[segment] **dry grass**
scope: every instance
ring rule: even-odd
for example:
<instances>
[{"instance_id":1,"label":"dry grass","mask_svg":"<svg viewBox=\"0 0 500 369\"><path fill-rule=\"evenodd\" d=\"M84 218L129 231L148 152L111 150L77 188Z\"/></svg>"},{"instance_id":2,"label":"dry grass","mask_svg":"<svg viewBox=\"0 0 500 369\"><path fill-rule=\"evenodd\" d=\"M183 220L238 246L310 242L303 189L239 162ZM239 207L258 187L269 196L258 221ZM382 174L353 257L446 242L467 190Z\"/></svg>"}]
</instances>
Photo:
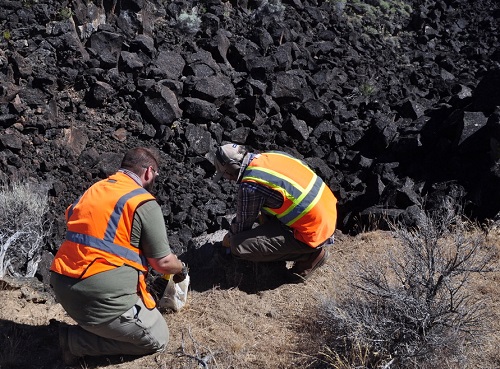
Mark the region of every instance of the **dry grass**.
<instances>
[{"instance_id":1,"label":"dry grass","mask_svg":"<svg viewBox=\"0 0 500 369\"><path fill-rule=\"evenodd\" d=\"M171 341L166 352L145 357L89 358L82 360L77 368L133 369L138 368L167 369L209 368L213 369L312 368L334 368L326 363L324 354L335 355L340 353L328 352L319 329L317 308L325 298L346 293L346 278L356 261L383 258L386 248L395 241L389 232L375 231L352 237L339 234L332 255L323 268L319 270L313 279L304 284L285 284L273 289L250 294L236 288L226 289L215 288L201 292L191 291L186 308L178 313L165 313L170 329ZM0 343L3 353L0 359L0 368L63 368L57 353L57 336L48 321L53 320L71 322L59 305L49 299L40 298L45 294L36 291L29 294L19 287L8 290L0 290L3 304L0 314ZM500 345L500 286L499 259L494 262L497 271L473 279L473 289L483 299L496 318L481 348L471 346L466 354L470 357L471 368L500 368L500 354L497 349ZM488 240L500 250L500 230L493 230ZM365 355L360 347L360 355ZM4 361L9 354L9 362Z\"/></svg>"},{"instance_id":2,"label":"dry grass","mask_svg":"<svg viewBox=\"0 0 500 369\"><path fill-rule=\"evenodd\" d=\"M488 235L487 239L488 243L496 246L497 252L497 257L494 262L495 272L482 276L475 276L472 281L472 287L477 297L483 299L492 313L493 317L491 320L490 332L485 338L481 347L477 348L472 348L469 353L471 361L475 363L474 368L490 369L500 368L500 272L500 227L495 227Z\"/></svg>"},{"instance_id":3,"label":"dry grass","mask_svg":"<svg viewBox=\"0 0 500 369\"><path fill-rule=\"evenodd\" d=\"M489 245L493 247L481 247L473 252L477 257L459 264L456 269L459 273L447 279L445 292L433 297L429 312L426 333L423 337L416 331L412 332L412 322L418 322L418 314L425 313L426 304L413 299L418 295L405 296L398 287L385 290L385 286L397 285L402 275L401 271L396 275L389 273L395 270L388 267L390 256L401 250L400 245L389 237L379 239L383 232L374 232L361 235L358 239L364 239L367 247L358 259L347 260L343 268L347 283L343 288L331 293L325 304L327 322L324 326L330 339L334 339L322 353L331 368L400 368L398 355L405 355L405 368L499 368L499 317L498 290L500 241L498 229L492 229L484 241L476 231L451 240L444 240L439 248L444 251L440 256L453 261L457 245L461 244L464 249L460 254L465 255L477 245ZM402 337L390 337L391 332L400 332L410 329L403 338L420 349L431 349L425 356L412 359L411 346L404 346L408 352L391 345L399 343ZM373 310L367 302L376 298L387 304L384 309ZM456 308L449 305L446 295L449 287L455 298ZM483 263L484 255L491 269L478 267L478 272L468 273ZM331 347L350 347L346 352L334 352ZM369 332L377 332L375 340L365 341ZM404 315L392 316L391 306ZM348 268L349 264L356 265L359 260L360 269ZM405 273L407 279L414 269L410 268ZM389 355L391 348L396 350L397 356ZM369 289L354 289L352 284L364 287ZM408 255L399 255L398 260L404 260ZM435 282L441 270L436 269ZM391 295L381 297L391 290ZM365 344L374 348L367 350ZM341 325L331 330L332 325ZM345 338L341 332L349 333ZM371 294L371 300L365 300ZM369 264L374 269L366 268Z\"/></svg>"}]
</instances>

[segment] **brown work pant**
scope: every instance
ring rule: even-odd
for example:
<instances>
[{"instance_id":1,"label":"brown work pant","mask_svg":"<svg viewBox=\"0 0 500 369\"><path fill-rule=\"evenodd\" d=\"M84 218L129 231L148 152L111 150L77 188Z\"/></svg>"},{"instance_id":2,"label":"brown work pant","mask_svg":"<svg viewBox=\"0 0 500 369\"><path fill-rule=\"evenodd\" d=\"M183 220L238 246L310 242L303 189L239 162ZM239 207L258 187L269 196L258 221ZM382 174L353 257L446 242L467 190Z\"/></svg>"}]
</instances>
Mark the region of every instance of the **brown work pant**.
<instances>
[{"instance_id":1,"label":"brown work pant","mask_svg":"<svg viewBox=\"0 0 500 369\"><path fill-rule=\"evenodd\" d=\"M293 230L282 223L274 217L267 217L264 223L254 228L231 236L230 243L231 253L236 257L250 261L259 262L286 261L303 261L308 259L310 254L318 250L294 238L293 234Z\"/></svg>"}]
</instances>

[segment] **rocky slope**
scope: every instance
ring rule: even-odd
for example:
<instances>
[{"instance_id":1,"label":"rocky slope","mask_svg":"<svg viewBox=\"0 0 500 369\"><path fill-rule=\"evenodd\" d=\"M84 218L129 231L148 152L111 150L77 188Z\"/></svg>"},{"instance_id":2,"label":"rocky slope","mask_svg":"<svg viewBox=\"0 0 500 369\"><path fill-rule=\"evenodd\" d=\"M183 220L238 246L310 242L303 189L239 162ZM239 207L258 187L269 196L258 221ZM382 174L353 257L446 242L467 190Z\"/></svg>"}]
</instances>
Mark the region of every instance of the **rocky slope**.
<instances>
[{"instance_id":1,"label":"rocky slope","mask_svg":"<svg viewBox=\"0 0 500 369\"><path fill-rule=\"evenodd\" d=\"M211 182L213 149L222 142L233 141L260 150L281 149L305 159L326 181L339 199L339 230L352 233L377 223L382 214L409 219L424 196L427 209L438 207L443 196L463 197L467 214L480 220L496 218L500 211L500 54L498 34L499 4L493 0L400 1L396 0L267 0L193 1L127 0L106 1L0 0L0 182L35 180L50 193L53 234L47 249L54 252L64 234L63 209L90 184L115 170L125 149L138 145L151 145L161 150L163 161L156 195L162 207L173 248L179 254L193 246L190 239L227 227L226 215L232 213L236 187L232 184Z\"/></svg>"}]
</instances>

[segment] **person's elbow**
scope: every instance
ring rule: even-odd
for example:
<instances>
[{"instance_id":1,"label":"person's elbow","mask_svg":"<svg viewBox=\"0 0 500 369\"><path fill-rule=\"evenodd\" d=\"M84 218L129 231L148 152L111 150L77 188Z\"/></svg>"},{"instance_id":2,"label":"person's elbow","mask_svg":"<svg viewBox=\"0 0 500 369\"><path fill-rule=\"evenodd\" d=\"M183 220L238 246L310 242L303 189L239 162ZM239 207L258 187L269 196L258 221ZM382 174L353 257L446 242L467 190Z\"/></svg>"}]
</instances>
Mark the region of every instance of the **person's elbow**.
<instances>
[{"instance_id":1,"label":"person's elbow","mask_svg":"<svg viewBox=\"0 0 500 369\"><path fill-rule=\"evenodd\" d=\"M161 258L148 258L148 261L152 268L158 272L164 274L174 274L179 273L182 268L182 264L179 260L175 254L171 253Z\"/></svg>"}]
</instances>

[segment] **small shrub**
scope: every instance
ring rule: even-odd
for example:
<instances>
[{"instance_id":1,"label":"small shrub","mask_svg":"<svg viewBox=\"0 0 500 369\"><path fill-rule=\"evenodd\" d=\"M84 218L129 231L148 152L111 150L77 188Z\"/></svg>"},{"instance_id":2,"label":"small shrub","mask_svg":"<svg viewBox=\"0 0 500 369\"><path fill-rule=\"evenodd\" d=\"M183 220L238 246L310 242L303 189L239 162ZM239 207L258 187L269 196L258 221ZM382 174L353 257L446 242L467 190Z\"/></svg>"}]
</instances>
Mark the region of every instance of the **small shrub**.
<instances>
[{"instance_id":1,"label":"small shrub","mask_svg":"<svg viewBox=\"0 0 500 369\"><path fill-rule=\"evenodd\" d=\"M367 97L370 96L374 93L376 89L374 85L370 83L366 82L368 83L364 83L359 87L359 91L363 96Z\"/></svg>"},{"instance_id":2,"label":"small shrub","mask_svg":"<svg viewBox=\"0 0 500 369\"><path fill-rule=\"evenodd\" d=\"M198 32L200 28L201 24L201 19L198 14L198 7L193 7L190 13L185 11L181 12L177 19L177 26L182 30L188 33L194 34Z\"/></svg>"},{"instance_id":3,"label":"small shrub","mask_svg":"<svg viewBox=\"0 0 500 369\"><path fill-rule=\"evenodd\" d=\"M22 2L21 3L24 8L28 8L28 9L33 7L34 4L36 4L36 0L22 0Z\"/></svg>"},{"instance_id":4,"label":"small shrub","mask_svg":"<svg viewBox=\"0 0 500 369\"><path fill-rule=\"evenodd\" d=\"M59 11L58 15L60 19L65 20L69 19L73 16L73 12L70 8L66 7L64 8L63 8Z\"/></svg>"},{"instance_id":5,"label":"small shrub","mask_svg":"<svg viewBox=\"0 0 500 369\"><path fill-rule=\"evenodd\" d=\"M444 204L439 212L429 214L421 211L416 228L408 229L403 224L393 224L392 228L397 244L392 249L388 245L384 260L364 262L352 268L349 292L336 299L327 299L322 308L324 318L322 323L327 331L328 348L322 355L332 368L435 368L447 368L464 367L466 362L465 347L479 344L491 318L482 300L476 299L468 288L472 274L489 272L495 257L495 247L486 245L486 234L462 219L457 205L449 201Z\"/></svg>"},{"instance_id":6,"label":"small shrub","mask_svg":"<svg viewBox=\"0 0 500 369\"><path fill-rule=\"evenodd\" d=\"M0 230L0 279L8 274L17 277L33 277L37 269L45 239L49 232L46 226L45 216L48 210L48 196L39 186L29 183L14 183L9 186L0 186L0 222L2 226Z\"/></svg>"},{"instance_id":7,"label":"small shrub","mask_svg":"<svg viewBox=\"0 0 500 369\"><path fill-rule=\"evenodd\" d=\"M384 1L380 1L379 6L383 13L388 13L390 10L391 6L388 2Z\"/></svg>"},{"instance_id":8,"label":"small shrub","mask_svg":"<svg viewBox=\"0 0 500 369\"><path fill-rule=\"evenodd\" d=\"M285 6L282 4L281 0L273 0L265 2L262 3L266 5L265 6L260 6L266 9L264 10L270 15L276 15L281 16L285 10Z\"/></svg>"}]
</instances>

